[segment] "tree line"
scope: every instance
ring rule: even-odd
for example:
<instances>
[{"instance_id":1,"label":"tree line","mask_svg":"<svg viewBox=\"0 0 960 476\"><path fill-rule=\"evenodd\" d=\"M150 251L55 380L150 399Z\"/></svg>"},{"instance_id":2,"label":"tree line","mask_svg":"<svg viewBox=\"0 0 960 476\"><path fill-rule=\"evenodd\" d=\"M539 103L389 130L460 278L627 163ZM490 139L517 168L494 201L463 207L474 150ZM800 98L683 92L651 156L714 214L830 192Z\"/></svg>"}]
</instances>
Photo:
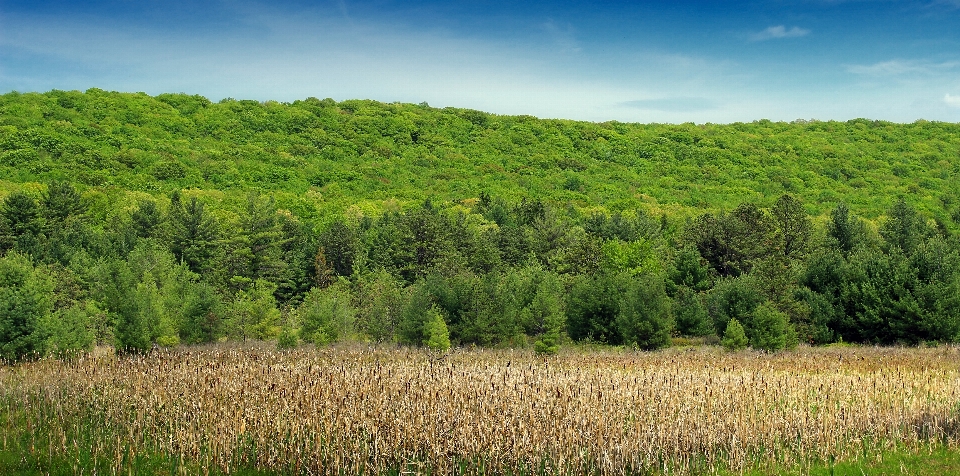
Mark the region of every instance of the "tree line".
<instances>
[{"instance_id":1,"label":"tree line","mask_svg":"<svg viewBox=\"0 0 960 476\"><path fill-rule=\"evenodd\" d=\"M70 182L52 181L38 190L9 193L0 204L0 357L8 361L84 352L97 343L112 345L121 352L145 352L155 347L237 340L276 340L280 346L322 345L345 340L393 343L442 349L455 345L530 347L547 354L568 342L591 342L650 350L669 345L672 337L697 337L733 348L784 349L803 343L818 345L842 341L878 344L956 342L960 337L960 248L955 234L901 199L875 225L860 219L843 203L815 223L797 198L785 193L768 209L746 202L729 211L706 213L682 221L636 209L612 213L533 199L510 200L485 193L475 199L453 202L427 200L376 215L346 214L325 222L304 220L279 207L272 196L251 191L235 214L210 205L203 195L186 189L143 199L106 217L95 214L90 197Z\"/></svg>"},{"instance_id":2,"label":"tree line","mask_svg":"<svg viewBox=\"0 0 960 476\"><path fill-rule=\"evenodd\" d=\"M811 215L826 215L833 204L844 201L871 222L879 218L899 196L911 196L911 204L932 219L955 231L960 220L960 205L955 192L960 186L960 124L923 121L905 124L869 120L772 122L767 120L728 124L631 124L614 121L599 123L492 114L461 108L435 108L428 105L309 98L288 103L227 99L215 103L198 95L107 92L96 90L0 94L0 174L5 192L63 179L103 195L90 203L94 214L110 214L109 204L122 193L135 200L145 194L167 196L175 190L204 190L238 208L243 206L247 189L260 189L272 195L280 206L305 219L334 219L352 206L378 216L389 208L383 202L459 201L485 191L513 202L528 197L585 208L602 207L611 212L640 208L691 217L705 210L732 210L746 199L767 205L786 192L803 201Z\"/></svg>"}]
</instances>

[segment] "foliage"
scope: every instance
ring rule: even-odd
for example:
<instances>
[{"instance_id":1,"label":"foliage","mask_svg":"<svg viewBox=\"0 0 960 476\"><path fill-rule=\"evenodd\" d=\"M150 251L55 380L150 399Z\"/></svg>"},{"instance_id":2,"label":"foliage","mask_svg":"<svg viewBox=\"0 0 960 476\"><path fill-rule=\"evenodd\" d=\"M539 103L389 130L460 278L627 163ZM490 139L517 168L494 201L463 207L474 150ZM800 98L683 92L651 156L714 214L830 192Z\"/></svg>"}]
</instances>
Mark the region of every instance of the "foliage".
<instances>
[{"instance_id":1,"label":"foliage","mask_svg":"<svg viewBox=\"0 0 960 476\"><path fill-rule=\"evenodd\" d=\"M47 275L40 269L36 269L27 257L16 253L10 253L0 259L0 359L10 362L39 358L44 354L47 335L42 323L47 319L51 309L50 296L54 288Z\"/></svg>"},{"instance_id":2,"label":"foliage","mask_svg":"<svg viewBox=\"0 0 960 476\"><path fill-rule=\"evenodd\" d=\"M326 345L343 339L353 334L354 322L356 313L351 301L352 296L345 283L340 282L332 286L323 289L315 288L308 293L298 310L301 322L300 337L303 341L313 343L318 346Z\"/></svg>"},{"instance_id":3,"label":"foliage","mask_svg":"<svg viewBox=\"0 0 960 476\"><path fill-rule=\"evenodd\" d=\"M757 307L753 312L751 325L748 332L749 342L751 347L758 350L775 351L796 346L796 338L793 327L791 326L785 313L779 311L768 302Z\"/></svg>"},{"instance_id":4,"label":"foliage","mask_svg":"<svg viewBox=\"0 0 960 476\"><path fill-rule=\"evenodd\" d=\"M625 344L632 345L644 350L653 350L668 346L670 341L670 336L674 326L673 316L671 312L669 299L665 291L661 276L647 274L631 280L625 293L620 310L616 318L616 324Z\"/></svg>"},{"instance_id":5,"label":"foliage","mask_svg":"<svg viewBox=\"0 0 960 476\"><path fill-rule=\"evenodd\" d=\"M227 100L214 104L199 96L126 94L90 91L0 95L0 256L17 256L54 284L43 300L38 349L59 353L89 348L91 339L116 345L121 352L144 352L159 346L294 335L319 343L346 338L424 346L440 312L452 345L531 346L538 352L553 353L567 340L657 348L667 333L715 338L736 318L755 347L775 349L800 340L812 344L957 342L960 338L960 202L956 198L960 128L953 124L921 122L900 125L866 121L695 125L592 123L485 114L477 111L369 101L305 100L285 103Z\"/></svg>"},{"instance_id":6,"label":"foliage","mask_svg":"<svg viewBox=\"0 0 960 476\"><path fill-rule=\"evenodd\" d=\"M681 286L677 290L674 297L674 301L673 312L675 320L675 328L678 334L686 336L706 336L714 333L714 328L706 308L703 303L703 296L692 289L685 286Z\"/></svg>"},{"instance_id":7,"label":"foliage","mask_svg":"<svg viewBox=\"0 0 960 476\"><path fill-rule=\"evenodd\" d=\"M741 350L747 347L749 342L742 325L734 318L729 320L726 326L721 343L723 347L729 351Z\"/></svg>"},{"instance_id":8,"label":"foliage","mask_svg":"<svg viewBox=\"0 0 960 476\"><path fill-rule=\"evenodd\" d=\"M448 328L447 327L442 314L436 306L433 306L425 323L424 332L426 339L423 345L428 348L435 351L445 351L449 349L451 345Z\"/></svg>"}]
</instances>

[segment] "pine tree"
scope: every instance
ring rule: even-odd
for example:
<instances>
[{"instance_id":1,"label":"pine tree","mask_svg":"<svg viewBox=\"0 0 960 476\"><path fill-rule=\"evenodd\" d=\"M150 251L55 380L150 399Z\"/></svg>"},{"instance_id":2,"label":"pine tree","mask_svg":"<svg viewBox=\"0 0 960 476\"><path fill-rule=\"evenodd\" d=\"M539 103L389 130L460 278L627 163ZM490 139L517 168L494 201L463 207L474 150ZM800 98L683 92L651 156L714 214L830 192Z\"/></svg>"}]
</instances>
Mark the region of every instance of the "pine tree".
<instances>
[{"instance_id":1,"label":"pine tree","mask_svg":"<svg viewBox=\"0 0 960 476\"><path fill-rule=\"evenodd\" d=\"M731 319L728 323L721 342L722 346L729 351L741 350L747 347L748 341L744 329L737 319Z\"/></svg>"},{"instance_id":2,"label":"pine tree","mask_svg":"<svg viewBox=\"0 0 960 476\"><path fill-rule=\"evenodd\" d=\"M214 255L219 232L217 223L213 216L206 210L204 204L195 197L191 197L186 204L182 203L179 192L174 192L171 198L169 217L170 234L169 232L170 248L177 260L186 264L194 273L200 273L210 266L211 259Z\"/></svg>"},{"instance_id":3,"label":"pine tree","mask_svg":"<svg viewBox=\"0 0 960 476\"><path fill-rule=\"evenodd\" d=\"M52 304L49 298L53 291L53 286L48 277L33 266L29 259L24 256L14 252L0 259L0 359L12 362L41 357L45 353L46 331L41 324L48 319Z\"/></svg>"},{"instance_id":4,"label":"pine tree","mask_svg":"<svg viewBox=\"0 0 960 476\"><path fill-rule=\"evenodd\" d=\"M439 309L435 306L433 306L425 323L424 334L426 339L424 345L428 348L435 351L445 351L449 349L451 345L448 328Z\"/></svg>"},{"instance_id":5,"label":"pine tree","mask_svg":"<svg viewBox=\"0 0 960 476\"><path fill-rule=\"evenodd\" d=\"M14 249L24 253L32 254L38 252L39 239L42 227L41 212L36 200L31 196L22 192L14 192L5 198L0 209L0 251Z\"/></svg>"}]
</instances>

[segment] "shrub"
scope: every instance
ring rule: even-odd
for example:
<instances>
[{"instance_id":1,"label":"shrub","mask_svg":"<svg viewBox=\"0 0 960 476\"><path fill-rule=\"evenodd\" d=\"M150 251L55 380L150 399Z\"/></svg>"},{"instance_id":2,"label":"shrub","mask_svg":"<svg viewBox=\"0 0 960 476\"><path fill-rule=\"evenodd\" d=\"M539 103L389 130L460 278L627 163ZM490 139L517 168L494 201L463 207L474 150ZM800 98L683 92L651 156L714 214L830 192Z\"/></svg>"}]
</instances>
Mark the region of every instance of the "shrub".
<instances>
[{"instance_id":1,"label":"shrub","mask_svg":"<svg viewBox=\"0 0 960 476\"><path fill-rule=\"evenodd\" d=\"M663 280L658 275L644 275L631 284L621 305L621 309L616 319L616 324L622 336L624 343L634 345L645 350L652 350L661 348L669 345L671 332L673 328L673 320L670 311L670 302L664 288Z\"/></svg>"},{"instance_id":2,"label":"shrub","mask_svg":"<svg viewBox=\"0 0 960 476\"><path fill-rule=\"evenodd\" d=\"M769 303L764 303L755 309L752 328L750 330L750 346L757 350L774 351L796 346L797 337L785 314L774 307Z\"/></svg>"},{"instance_id":3,"label":"shrub","mask_svg":"<svg viewBox=\"0 0 960 476\"><path fill-rule=\"evenodd\" d=\"M734 318L729 320L721 342L722 346L729 351L741 350L747 347L748 341L744 329L737 319Z\"/></svg>"},{"instance_id":4,"label":"shrub","mask_svg":"<svg viewBox=\"0 0 960 476\"><path fill-rule=\"evenodd\" d=\"M318 345L325 345L339 340L349 335L352 331L356 313L351 302L352 296L344 283L338 283L325 289L313 288L306 296L300 307L301 324L300 335L303 340Z\"/></svg>"},{"instance_id":5,"label":"shrub","mask_svg":"<svg viewBox=\"0 0 960 476\"><path fill-rule=\"evenodd\" d=\"M428 314L432 315L425 323L424 333L426 338L424 345L431 350L440 351L447 351L451 346L448 329L441 313L437 306L433 306Z\"/></svg>"}]
</instances>

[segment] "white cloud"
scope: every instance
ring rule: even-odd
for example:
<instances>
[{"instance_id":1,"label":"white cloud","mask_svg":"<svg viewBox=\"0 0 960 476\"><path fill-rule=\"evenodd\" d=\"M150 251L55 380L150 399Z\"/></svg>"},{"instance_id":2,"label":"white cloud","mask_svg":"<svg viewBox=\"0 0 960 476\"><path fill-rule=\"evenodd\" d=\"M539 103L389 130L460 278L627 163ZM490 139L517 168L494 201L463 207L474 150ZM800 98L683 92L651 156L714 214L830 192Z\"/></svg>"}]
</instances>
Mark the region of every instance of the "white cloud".
<instances>
[{"instance_id":1,"label":"white cloud","mask_svg":"<svg viewBox=\"0 0 960 476\"><path fill-rule=\"evenodd\" d=\"M773 39L792 38L805 36L809 34L810 30L797 27L797 26L788 29L783 25L778 25L769 27L758 33L753 34L750 38L754 41L761 41Z\"/></svg>"},{"instance_id":2,"label":"white cloud","mask_svg":"<svg viewBox=\"0 0 960 476\"><path fill-rule=\"evenodd\" d=\"M946 93L943 99L944 103L951 107L960 108L960 95L953 95Z\"/></svg>"},{"instance_id":3,"label":"white cloud","mask_svg":"<svg viewBox=\"0 0 960 476\"><path fill-rule=\"evenodd\" d=\"M913 73L918 74L933 74L944 71L953 69L960 65L960 62L954 61L935 63L926 61L914 60L904 60L897 59L866 65L850 65L846 67L848 71L855 74L871 76L894 76Z\"/></svg>"}]
</instances>

